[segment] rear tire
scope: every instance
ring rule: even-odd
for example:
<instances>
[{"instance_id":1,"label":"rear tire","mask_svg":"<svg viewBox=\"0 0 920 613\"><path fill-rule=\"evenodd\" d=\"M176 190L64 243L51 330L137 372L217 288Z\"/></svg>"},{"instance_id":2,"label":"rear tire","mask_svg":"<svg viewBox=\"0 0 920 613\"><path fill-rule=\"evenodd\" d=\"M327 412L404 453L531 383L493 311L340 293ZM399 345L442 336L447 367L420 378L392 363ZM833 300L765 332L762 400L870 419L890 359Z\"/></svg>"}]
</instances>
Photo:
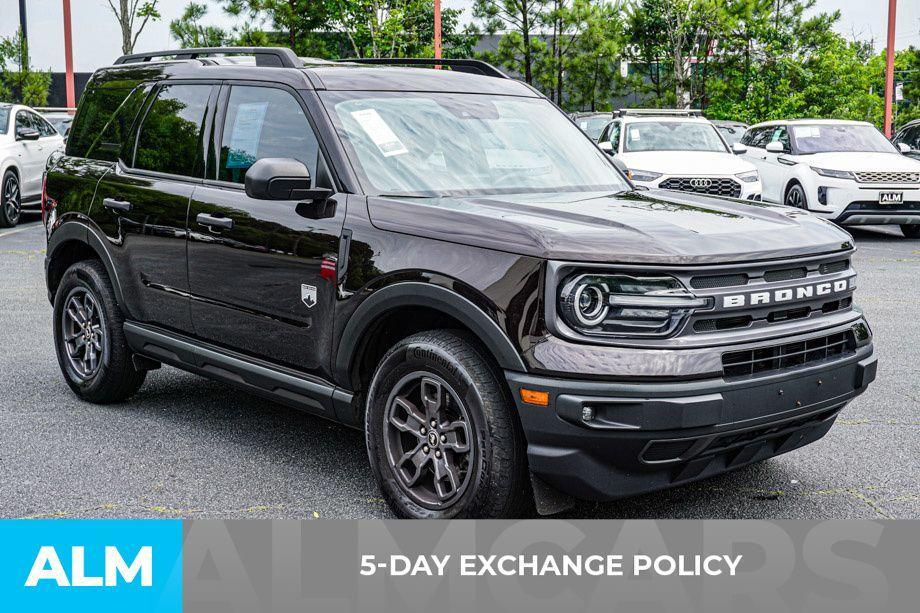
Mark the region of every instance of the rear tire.
<instances>
[{"instance_id":1,"label":"rear tire","mask_svg":"<svg viewBox=\"0 0 920 613\"><path fill-rule=\"evenodd\" d=\"M116 301L114 291L103 265L97 260L84 260L74 264L65 272L55 295L53 320L55 344L58 361L67 383L77 396L87 401L99 404L118 402L129 398L140 388L146 376L146 371L135 369L130 351L123 331L124 317Z\"/></svg>"},{"instance_id":2,"label":"rear tire","mask_svg":"<svg viewBox=\"0 0 920 613\"><path fill-rule=\"evenodd\" d=\"M0 227L13 227L17 225L20 218L21 210L21 190L17 176L12 170L7 170L0 181Z\"/></svg>"},{"instance_id":3,"label":"rear tire","mask_svg":"<svg viewBox=\"0 0 920 613\"><path fill-rule=\"evenodd\" d=\"M908 238L915 239L920 238L920 224L904 224L900 226L902 231L903 235Z\"/></svg>"},{"instance_id":4,"label":"rear tire","mask_svg":"<svg viewBox=\"0 0 920 613\"><path fill-rule=\"evenodd\" d=\"M808 210L807 198L804 190L800 184L796 183L787 189L784 201L784 205L805 210Z\"/></svg>"},{"instance_id":5,"label":"rear tire","mask_svg":"<svg viewBox=\"0 0 920 613\"><path fill-rule=\"evenodd\" d=\"M526 461L525 440L513 404L500 380L500 373L472 336L461 332L438 330L418 333L399 342L384 355L370 384L365 421L369 459L382 493L395 514L403 518L434 519L520 517L533 503Z\"/></svg>"}]
</instances>

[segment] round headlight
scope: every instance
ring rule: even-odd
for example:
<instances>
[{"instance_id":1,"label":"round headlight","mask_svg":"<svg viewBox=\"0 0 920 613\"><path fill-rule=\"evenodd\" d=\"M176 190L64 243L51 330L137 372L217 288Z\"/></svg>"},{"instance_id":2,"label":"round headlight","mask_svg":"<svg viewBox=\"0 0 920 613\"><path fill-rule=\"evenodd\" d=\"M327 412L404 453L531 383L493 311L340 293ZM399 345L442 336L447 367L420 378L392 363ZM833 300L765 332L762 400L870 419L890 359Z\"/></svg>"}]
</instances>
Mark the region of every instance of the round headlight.
<instances>
[{"instance_id":1,"label":"round headlight","mask_svg":"<svg viewBox=\"0 0 920 613\"><path fill-rule=\"evenodd\" d=\"M606 289L596 284L579 284L576 288L574 293L573 300L574 314L579 322L585 326L594 326L602 322L607 316L609 308L605 303L606 297Z\"/></svg>"}]
</instances>

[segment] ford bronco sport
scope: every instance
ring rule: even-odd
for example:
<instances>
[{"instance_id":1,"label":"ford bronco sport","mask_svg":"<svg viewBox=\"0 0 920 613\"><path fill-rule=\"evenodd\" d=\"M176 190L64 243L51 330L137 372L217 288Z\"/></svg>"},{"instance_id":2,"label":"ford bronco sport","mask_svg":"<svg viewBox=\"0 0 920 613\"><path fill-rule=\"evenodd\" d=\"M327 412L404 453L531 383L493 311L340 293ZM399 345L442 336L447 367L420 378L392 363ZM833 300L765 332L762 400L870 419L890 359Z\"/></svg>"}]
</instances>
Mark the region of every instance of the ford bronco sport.
<instances>
[{"instance_id":1,"label":"ford bronco sport","mask_svg":"<svg viewBox=\"0 0 920 613\"><path fill-rule=\"evenodd\" d=\"M47 238L46 273L58 358L66 381L78 396L93 403L122 402L140 389L148 370L166 364L222 381L365 431L369 460L384 496L398 516L420 518L503 517L551 511L572 498L610 500L681 484L744 466L815 442L829 430L841 408L873 381L876 365L869 326L853 304L852 237L830 223L794 208L686 193L635 189L568 117L533 89L478 61L392 60L390 66L304 60L285 49L189 49L129 56L95 73L79 105L65 153L47 171L43 207Z\"/></svg>"}]
</instances>

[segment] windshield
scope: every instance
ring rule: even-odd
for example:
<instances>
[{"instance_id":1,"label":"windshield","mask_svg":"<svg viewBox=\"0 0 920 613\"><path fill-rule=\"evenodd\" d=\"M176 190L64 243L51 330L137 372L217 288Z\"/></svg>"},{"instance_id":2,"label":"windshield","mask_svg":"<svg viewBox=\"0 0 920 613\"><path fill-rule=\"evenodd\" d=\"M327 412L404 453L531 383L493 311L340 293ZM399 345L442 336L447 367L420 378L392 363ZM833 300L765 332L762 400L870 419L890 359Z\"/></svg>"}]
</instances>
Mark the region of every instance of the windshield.
<instances>
[{"instance_id":1,"label":"windshield","mask_svg":"<svg viewBox=\"0 0 920 613\"><path fill-rule=\"evenodd\" d=\"M814 125L792 125L791 129L797 154L806 154L830 152L871 152L898 153L894 146L873 126L868 125L836 124L818 124Z\"/></svg>"},{"instance_id":2,"label":"windshield","mask_svg":"<svg viewBox=\"0 0 920 613\"><path fill-rule=\"evenodd\" d=\"M585 117L577 118L575 121L579 128L595 141L598 140L604 128L610 123L611 119L609 115L603 115L605 116Z\"/></svg>"},{"instance_id":3,"label":"windshield","mask_svg":"<svg viewBox=\"0 0 920 613\"><path fill-rule=\"evenodd\" d=\"M0 107L0 134L6 134L8 127L11 107Z\"/></svg>"},{"instance_id":4,"label":"windshield","mask_svg":"<svg viewBox=\"0 0 920 613\"><path fill-rule=\"evenodd\" d=\"M368 192L380 195L408 195L440 197L530 192L621 191L629 189L606 155L599 150L562 113L545 99L471 94L384 92L322 92L322 96L345 147Z\"/></svg>"},{"instance_id":5,"label":"windshield","mask_svg":"<svg viewBox=\"0 0 920 613\"><path fill-rule=\"evenodd\" d=\"M659 151L694 151L727 152L726 147L712 124L699 122L664 121L633 122L627 125L624 152Z\"/></svg>"},{"instance_id":6,"label":"windshield","mask_svg":"<svg viewBox=\"0 0 920 613\"><path fill-rule=\"evenodd\" d=\"M745 128L738 126L717 126L717 128L721 133L723 137L728 143L729 145L733 145L739 143L745 132Z\"/></svg>"}]
</instances>

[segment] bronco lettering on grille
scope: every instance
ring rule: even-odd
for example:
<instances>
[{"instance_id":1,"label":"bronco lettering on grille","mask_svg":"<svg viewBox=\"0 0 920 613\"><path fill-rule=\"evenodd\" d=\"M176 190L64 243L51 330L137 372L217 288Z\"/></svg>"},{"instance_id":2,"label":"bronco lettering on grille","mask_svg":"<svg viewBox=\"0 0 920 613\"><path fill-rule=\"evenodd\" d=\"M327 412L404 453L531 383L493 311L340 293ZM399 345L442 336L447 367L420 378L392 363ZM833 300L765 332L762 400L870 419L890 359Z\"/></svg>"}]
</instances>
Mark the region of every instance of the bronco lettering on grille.
<instances>
[{"instance_id":1,"label":"bronco lettering on grille","mask_svg":"<svg viewBox=\"0 0 920 613\"><path fill-rule=\"evenodd\" d=\"M747 306L755 306L809 299L847 291L855 286L855 277L850 279L844 279L769 291L753 292L723 296L723 308L735 308Z\"/></svg>"}]
</instances>

